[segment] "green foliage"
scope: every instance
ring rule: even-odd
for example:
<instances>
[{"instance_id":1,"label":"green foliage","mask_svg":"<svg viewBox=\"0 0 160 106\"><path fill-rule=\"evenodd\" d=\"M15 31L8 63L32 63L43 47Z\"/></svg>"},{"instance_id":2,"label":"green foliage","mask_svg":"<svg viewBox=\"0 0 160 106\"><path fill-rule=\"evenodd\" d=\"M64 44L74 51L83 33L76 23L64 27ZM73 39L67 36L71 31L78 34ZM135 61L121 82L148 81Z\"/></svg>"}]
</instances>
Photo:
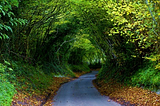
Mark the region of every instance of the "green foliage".
<instances>
[{"instance_id":1,"label":"green foliage","mask_svg":"<svg viewBox=\"0 0 160 106\"><path fill-rule=\"evenodd\" d=\"M72 71L69 65L70 64L64 63L62 64L64 65L59 65L55 63L45 63L43 67L44 74L45 72L47 74L54 73L54 75L58 76L56 75L66 76L75 77L75 75Z\"/></svg>"},{"instance_id":2,"label":"green foliage","mask_svg":"<svg viewBox=\"0 0 160 106\"><path fill-rule=\"evenodd\" d=\"M76 36L76 39L75 42L73 43L73 45L71 49L72 50L72 53L73 51L78 51L78 53L73 53L77 55L78 54L79 56L74 56L77 57L79 59L80 59L79 56L82 57L82 60L83 62L87 62L87 63L92 64L93 63L93 64L97 62L96 60L100 60L103 57L102 52L100 50L96 48L96 46L93 45L93 43L91 42L90 37L88 34L82 34L82 35L78 35L78 36ZM72 57L70 57L71 59ZM73 58L76 59L76 58ZM83 31L82 32L83 33ZM80 53L80 52L82 52ZM76 60L75 61L76 61ZM96 62L95 61L96 61Z\"/></svg>"},{"instance_id":3,"label":"green foliage","mask_svg":"<svg viewBox=\"0 0 160 106\"><path fill-rule=\"evenodd\" d=\"M4 39L9 39L9 35L8 35L9 33L8 32L14 33L13 32L12 27L15 26L17 26L17 24L24 25L26 24L26 20L18 18L17 19L15 15L12 11L12 7L14 6L18 7L19 2L16 0L11 0L13 1L7 0L3 0L0 4L0 19L1 17L0 26L0 30L1 30L0 34L0 38L1 40Z\"/></svg>"},{"instance_id":4,"label":"green foliage","mask_svg":"<svg viewBox=\"0 0 160 106\"><path fill-rule=\"evenodd\" d=\"M101 68L102 64L103 63L97 62L93 62L95 63L89 64L89 66L92 70L93 69Z\"/></svg>"},{"instance_id":5,"label":"green foliage","mask_svg":"<svg viewBox=\"0 0 160 106\"><path fill-rule=\"evenodd\" d=\"M14 83L10 83L11 79L13 80L14 75L11 74L13 70L13 69L9 67L10 63L6 61L5 60L5 64L4 66L1 62L0 65L0 86L1 84L0 89L0 104L3 106L10 106L10 105L12 101L13 95L14 95L16 91L15 92L15 88L13 84Z\"/></svg>"},{"instance_id":6,"label":"green foliage","mask_svg":"<svg viewBox=\"0 0 160 106\"><path fill-rule=\"evenodd\" d=\"M9 83L11 82L5 81L0 81L0 86L1 84L0 88L0 92L1 90L0 95L0 104L3 106L10 106L10 105L12 101L13 96L15 93L15 89L13 85L14 84Z\"/></svg>"},{"instance_id":7,"label":"green foliage","mask_svg":"<svg viewBox=\"0 0 160 106\"><path fill-rule=\"evenodd\" d=\"M90 70L90 69L87 64L84 64L80 65L72 65L70 66L72 71L77 72L84 72L82 71L86 72L89 72Z\"/></svg>"},{"instance_id":8,"label":"green foliage","mask_svg":"<svg viewBox=\"0 0 160 106\"><path fill-rule=\"evenodd\" d=\"M100 69L98 74L97 79L101 80L106 78L107 73L108 69L107 71L107 66L106 65L102 65L101 69Z\"/></svg>"},{"instance_id":9,"label":"green foliage","mask_svg":"<svg viewBox=\"0 0 160 106\"><path fill-rule=\"evenodd\" d=\"M140 87L140 86L154 88L159 89L160 83L160 74L159 70L155 69L154 68L155 62L149 61L150 62L145 62L144 66L137 71L132 77L131 80L132 78L132 84L133 84Z\"/></svg>"},{"instance_id":10,"label":"green foliage","mask_svg":"<svg viewBox=\"0 0 160 106\"><path fill-rule=\"evenodd\" d=\"M159 62L160 58L159 54L160 48L160 39L159 34L160 20L159 13L160 1L157 0L151 1L146 0L145 2L134 0L136 1L126 0L128 1L120 0L77 0L79 1L71 0L16 0L2 0L0 3L0 49L1 57L0 61L9 59L14 60L11 64L5 60L4 65L0 64L2 68L0 70L1 75L5 81L2 85L8 85L9 89L13 89L8 82L16 83L16 86L29 91L35 90L39 88L45 90L49 86L53 76L57 75L74 77L75 75L73 71L79 72L80 71L89 71L88 64L92 65L94 67L101 63L104 64L99 73L98 78L101 79L114 79L119 81L128 82L132 79L133 84L143 84L146 86L150 85L158 87L160 63ZM151 60L151 67L146 66L142 67L141 66L147 59Z\"/></svg>"},{"instance_id":11,"label":"green foliage","mask_svg":"<svg viewBox=\"0 0 160 106\"><path fill-rule=\"evenodd\" d=\"M107 60L105 64L101 70L99 74L99 79L104 78L115 79L121 82L129 83L131 78L141 66L143 64L144 60L148 59L156 61L158 63L154 67L159 70L159 36L159 27L160 23L159 18L159 1L150 2L148 1L143 2L135 1L117 1L107 0L109 1L104 0L98 1L99 0L91 1L83 0L75 3L73 0L73 4L79 7L77 10L80 17L84 17L81 20L84 26L88 31L92 39L93 44L100 48L100 49L106 56ZM156 77L150 82L158 81L157 75L154 75L151 70L146 67L152 75ZM151 56L151 54L155 54Z\"/></svg>"},{"instance_id":12,"label":"green foliage","mask_svg":"<svg viewBox=\"0 0 160 106\"><path fill-rule=\"evenodd\" d=\"M13 61L12 64L12 66L14 70L14 72L16 76L16 88L20 90L24 90L24 88L26 88L25 90L29 92L33 92L32 91L39 93L39 90L45 90L50 86L53 79L52 79L54 75L51 71L50 74L47 74L43 72L42 67L43 66L38 66L34 67L30 65L19 61L20 62Z\"/></svg>"},{"instance_id":13,"label":"green foliage","mask_svg":"<svg viewBox=\"0 0 160 106\"><path fill-rule=\"evenodd\" d=\"M75 75L72 69L69 64L65 63L67 64L63 64L62 68L63 66L63 70L65 74L64 75L66 76L75 77Z\"/></svg>"},{"instance_id":14,"label":"green foliage","mask_svg":"<svg viewBox=\"0 0 160 106\"><path fill-rule=\"evenodd\" d=\"M114 77L117 70L117 67L115 67L116 65L115 61L107 60L106 59L106 63L102 65L102 66L98 74L98 77L97 77L99 80L104 79L108 80L113 78ZM112 71L111 72L111 70L112 70Z\"/></svg>"},{"instance_id":15,"label":"green foliage","mask_svg":"<svg viewBox=\"0 0 160 106\"><path fill-rule=\"evenodd\" d=\"M10 39L7 43L7 52L9 51L10 54L15 60L20 58L26 61L27 62L35 64L35 61L40 61L41 63L44 61L48 61L48 59L53 60L55 59L53 55L56 53L52 52L61 44L57 44L63 41L59 39L63 38L67 34L62 32L69 26L63 27L64 23L63 19L66 14L65 12L68 7L67 4L66 0L53 0L49 1L45 0L38 0L34 1L28 0L24 0L19 2L19 8L12 6L15 8L11 9L11 10L14 15L10 19L14 22L9 22L6 20L9 24L13 25L12 27L13 33L9 33L9 28L7 32L9 35ZM1 42L3 49L6 49L6 45L2 43ZM60 24L63 28L59 28ZM63 37L60 35L63 34ZM11 1L14 3L16 2ZM21 26L24 25L25 23L25 26ZM25 19L27 20L22 20Z\"/></svg>"}]
</instances>

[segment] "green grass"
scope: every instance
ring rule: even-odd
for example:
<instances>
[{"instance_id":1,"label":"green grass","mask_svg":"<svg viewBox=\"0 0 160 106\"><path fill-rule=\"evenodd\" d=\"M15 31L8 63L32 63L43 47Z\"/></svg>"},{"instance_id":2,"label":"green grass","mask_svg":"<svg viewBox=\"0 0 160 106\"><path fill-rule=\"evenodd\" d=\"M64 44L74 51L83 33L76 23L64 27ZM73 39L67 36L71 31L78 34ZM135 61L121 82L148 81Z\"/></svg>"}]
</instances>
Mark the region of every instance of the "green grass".
<instances>
[{"instance_id":1,"label":"green grass","mask_svg":"<svg viewBox=\"0 0 160 106\"><path fill-rule=\"evenodd\" d=\"M39 93L39 94L44 93L41 91L44 91L48 89L49 88L53 81L53 76L54 76L58 73L55 73L55 69L54 68L49 70L43 70L45 69L41 67L43 66L33 66L27 63L26 63L19 61L12 61L10 62L4 61L4 64L0 63L0 104L3 106L10 106L12 101L12 99L15 93L16 93L16 89L20 91L25 92L32 94L32 92ZM67 74L64 76L69 75L74 76L72 71L70 69L68 72L66 71ZM48 66L44 66L42 67L46 67ZM64 68L68 68L67 66ZM46 72L47 71L49 72Z\"/></svg>"},{"instance_id":2,"label":"green grass","mask_svg":"<svg viewBox=\"0 0 160 106\"><path fill-rule=\"evenodd\" d=\"M58 65L55 63L45 63L45 65L43 67L43 72L47 74L54 73L54 75L59 76L66 76L75 77L75 75L71 69L72 68L68 65L70 64L64 63L62 65Z\"/></svg>"},{"instance_id":3,"label":"green grass","mask_svg":"<svg viewBox=\"0 0 160 106\"><path fill-rule=\"evenodd\" d=\"M130 70L129 66L128 68L124 67L115 67L115 65L111 63L108 63L111 65L105 64L107 65L103 65L98 74L97 80L98 79L100 80L105 79L107 83L110 79L113 79L121 83L124 83L126 85L130 85L134 86L143 87L149 89L160 89L160 72L157 68L156 70L155 67L156 63L152 61L144 61L143 65L138 67L139 68L135 69L133 74L131 74L132 70ZM121 70L124 70L125 73L121 74L120 75Z\"/></svg>"},{"instance_id":4,"label":"green grass","mask_svg":"<svg viewBox=\"0 0 160 106\"><path fill-rule=\"evenodd\" d=\"M4 64L0 63L0 102L1 106L10 106L11 102L12 102L12 98L16 92L15 89L14 84L10 83L8 79L10 79L14 77L12 74L8 74L12 72L10 71L14 71L8 66L10 66L9 62L7 65L6 62L7 64L6 60Z\"/></svg>"},{"instance_id":5,"label":"green grass","mask_svg":"<svg viewBox=\"0 0 160 106\"><path fill-rule=\"evenodd\" d=\"M82 64L80 65L70 65L72 71L75 72L80 72L84 71L85 72L89 72L90 70L90 69L87 64Z\"/></svg>"},{"instance_id":6,"label":"green grass","mask_svg":"<svg viewBox=\"0 0 160 106\"><path fill-rule=\"evenodd\" d=\"M159 89L160 85L160 73L158 69L155 69L154 64L154 62L146 62L143 67L138 70L131 78L132 82L132 84L140 87L141 86L148 88L155 88Z\"/></svg>"},{"instance_id":7,"label":"green grass","mask_svg":"<svg viewBox=\"0 0 160 106\"><path fill-rule=\"evenodd\" d=\"M12 97L14 96L15 92L15 87L12 85L14 84L12 84L8 81L2 81L4 82L0 82L0 86L1 84L0 89L0 102L1 106L10 106L10 105L12 101Z\"/></svg>"},{"instance_id":8,"label":"green grass","mask_svg":"<svg viewBox=\"0 0 160 106\"><path fill-rule=\"evenodd\" d=\"M60 66L60 65L53 64L49 63L48 64L40 65L33 66L27 63L25 63L21 61L12 61L10 62L4 61L4 64L0 63L0 85L0 104L3 106L10 106L13 97L16 92L17 92L16 89L19 91L30 93L32 95L33 92L41 94L44 93L41 91L46 91L52 84L54 75L55 76L66 76L75 77L75 73L71 70L78 71L84 71L89 72L90 70L88 66L86 65L72 65L64 64Z\"/></svg>"},{"instance_id":9,"label":"green grass","mask_svg":"<svg viewBox=\"0 0 160 106\"><path fill-rule=\"evenodd\" d=\"M60 68L59 70L55 68L57 66L52 65L52 67L50 63L50 66L46 65L48 66L43 65L45 66L40 65L34 66L24 63L20 62L21 61L15 62L16 61L12 62L12 65L15 73L17 77L17 82L16 87L20 90L24 90L22 91L26 90L28 92L34 92L38 93L42 91L45 91L50 85L51 87L51 85L53 81L53 77L56 75L62 74L59 72ZM55 71L59 71L56 74Z\"/></svg>"}]
</instances>

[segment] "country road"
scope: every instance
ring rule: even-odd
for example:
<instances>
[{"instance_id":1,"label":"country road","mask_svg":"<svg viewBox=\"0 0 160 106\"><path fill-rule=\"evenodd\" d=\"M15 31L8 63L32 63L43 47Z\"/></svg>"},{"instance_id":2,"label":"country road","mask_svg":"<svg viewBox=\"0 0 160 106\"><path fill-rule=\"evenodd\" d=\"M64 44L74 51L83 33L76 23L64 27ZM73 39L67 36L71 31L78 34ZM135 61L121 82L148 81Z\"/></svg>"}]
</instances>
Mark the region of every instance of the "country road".
<instances>
[{"instance_id":1,"label":"country road","mask_svg":"<svg viewBox=\"0 0 160 106\"><path fill-rule=\"evenodd\" d=\"M77 79L68 83L62 85L57 94L54 98L53 106L121 106L121 105L113 101L108 101L109 97L105 96L102 96L94 86L93 87L92 80L95 79L95 75L99 72L97 71L91 71L93 72L83 75Z\"/></svg>"}]
</instances>

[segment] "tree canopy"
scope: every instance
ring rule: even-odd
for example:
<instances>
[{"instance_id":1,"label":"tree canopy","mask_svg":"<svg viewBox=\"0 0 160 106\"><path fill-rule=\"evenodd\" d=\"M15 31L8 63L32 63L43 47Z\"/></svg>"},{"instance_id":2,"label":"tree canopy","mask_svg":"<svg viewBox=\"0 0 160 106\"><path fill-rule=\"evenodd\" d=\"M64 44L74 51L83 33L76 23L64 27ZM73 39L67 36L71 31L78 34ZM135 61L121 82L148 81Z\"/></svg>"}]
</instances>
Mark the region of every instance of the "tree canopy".
<instances>
[{"instance_id":1,"label":"tree canopy","mask_svg":"<svg viewBox=\"0 0 160 106\"><path fill-rule=\"evenodd\" d=\"M94 65L101 64L102 67L97 78L101 79L105 78L112 79L116 79L120 82L124 82L136 85L141 85L159 87L160 85L160 71L159 73L160 65L160 27L160 0L140 0L142 1L134 0L33 0L0 0L0 61L3 66L0 67L8 67L8 69L13 71L4 71L7 73L16 73L16 75L22 73L19 69L18 73L12 61L20 61L33 66L42 66L43 71L46 73L58 73L67 75L72 73L77 65L83 66L84 65ZM11 65L6 65L7 61ZM70 65L73 68L69 68Z\"/></svg>"}]
</instances>

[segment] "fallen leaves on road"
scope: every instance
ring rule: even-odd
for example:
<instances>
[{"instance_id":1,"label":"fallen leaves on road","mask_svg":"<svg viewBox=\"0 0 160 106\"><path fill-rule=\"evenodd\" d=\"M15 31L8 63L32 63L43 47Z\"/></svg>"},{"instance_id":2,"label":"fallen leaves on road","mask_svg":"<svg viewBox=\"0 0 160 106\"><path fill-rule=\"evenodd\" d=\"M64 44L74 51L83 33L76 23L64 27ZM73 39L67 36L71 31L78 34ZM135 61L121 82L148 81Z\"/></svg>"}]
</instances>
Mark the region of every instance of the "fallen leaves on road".
<instances>
[{"instance_id":1,"label":"fallen leaves on road","mask_svg":"<svg viewBox=\"0 0 160 106\"><path fill-rule=\"evenodd\" d=\"M36 93L33 91L29 93L29 92L24 91L20 91L16 90L18 91L17 94L14 95L13 100L11 105L14 106L25 106L23 105L28 106L52 106L53 104L53 100L52 102L54 95L55 97L56 93L62 84L71 81L69 80L74 80L74 78L64 77L54 77L53 80L52 86L50 86L47 90L43 91L40 92L42 93ZM81 72L79 73L75 73L77 78L81 75L87 73L85 72Z\"/></svg>"},{"instance_id":2,"label":"fallen leaves on road","mask_svg":"<svg viewBox=\"0 0 160 106\"><path fill-rule=\"evenodd\" d=\"M53 98L52 98L56 93L56 92L63 83L70 81L70 78L65 77L61 78L61 77L59 78L55 77L53 78L53 82L52 86L51 86L45 91L40 92L42 93L36 93L32 92L30 93L22 91L18 91L18 93L14 95L12 103L12 106L21 106L25 105L30 106L28 105L36 106L40 106L42 105L47 106L51 106L51 103Z\"/></svg>"},{"instance_id":3,"label":"fallen leaves on road","mask_svg":"<svg viewBox=\"0 0 160 106\"><path fill-rule=\"evenodd\" d=\"M99 91L102 95L106 95L110 97L110 99L111 99L121 104L123 104L127 106L130 106L131 104L135 106L160 106L160 95L157 94L148 90L143 89L141 88L128 86L124 86L123 84L118 83L114 81L113 80L108 82L109 83L105 83L105 81L100 81L94 80L93 82L95 86Z\"/></svg>"},{"instance_id":4,"label":"fallen leaves on road","mask_svg":"<svg viewBox=\"0 0 160 106\"><path fill-rule=\"evenodd\" d=\"M77 78L82 75L88 73L88 72L83 71L81 72L75 72L75 75Z\"/></svg>"},{"instance_id":5,"label":"fallen leaves on road","mask_svg":"<svg viewBox=\"0 0 160 106\"><path fill-rule=\"evenodd\" d=\"M54 80L54 84L49 88L50 90L50 95L44 106L52 106L53 105L52 103L53 101L52 102L54 95L55 97L56 93L62 84L63 84L70 81L72 79L70 78L64 77L62 78L58 77L54 77L53 80Z\"/></svg>"}]
</instances>

